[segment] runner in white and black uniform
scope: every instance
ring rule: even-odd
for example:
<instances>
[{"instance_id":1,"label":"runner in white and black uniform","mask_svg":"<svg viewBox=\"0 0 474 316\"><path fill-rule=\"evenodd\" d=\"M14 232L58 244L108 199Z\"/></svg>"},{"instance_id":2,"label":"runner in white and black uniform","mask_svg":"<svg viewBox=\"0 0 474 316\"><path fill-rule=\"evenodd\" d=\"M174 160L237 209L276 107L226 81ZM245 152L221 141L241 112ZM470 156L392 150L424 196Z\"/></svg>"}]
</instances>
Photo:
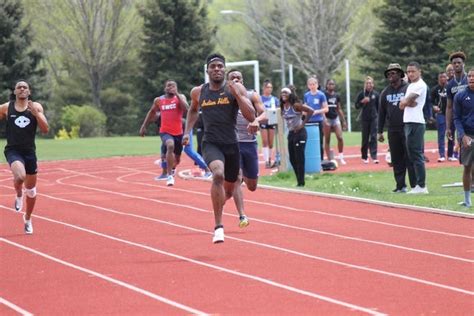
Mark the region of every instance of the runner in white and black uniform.
<instances>
[{"instance_id":1,"label":"runner in white and black uniform","mask_svg":"<svg viewBox=\"0 0 474 316\"><path fill-rule=\"evenodd\" d=\"M237 115L237 119L236 130L239 143L240 159L240 167L241 171L234 190L233 197L239 216L239 227L243 228L249 225L249 221L244 211L244 207L242 190L240 185L242 181L245 183L249 191L255 191L257 187L259 170L258 148L256 134L248 132L249 124L260 124L261 121L266 119L263 102L262 104L259 94L254 91L247 91L247 95L253 106L258 116L253 123L244 118L240 110ZM231 69L227 74L227 80L237 82L243 84L243 77L241 72L235 69Z\"/></svg>"},{"instance_id":2,"label":"runner in white and black uniform","mask_svg":"<svg viewBox=\"0 0 474 316\"><path fill-rule=\"evenodd\" d=\"M22 80L17 82L13 93L9 102L0 105L0 119L6 119L6 132L7 144L4 151L5 156L13 175L13 182L16 193L14 207L16 211L21 211L23 204L23 189L26 194L26 208L24 216L24 229L26 234L33 234L33 229L31 215L33 211L36 199L37 163L35 140L36 130L38 126L43 133L48 133L49 127L41 104L30 100L30 88L28 83Z\"/></svg>"},{"instance_id":3,"label":"runner in white and black uniform","mask_svg":"<svg viewBox=\"0 0 474 316\"><path fill-rule=\"evenodd\" d=\"M237 113L240 108L244 117L250 121L255 121L255 111L248 98L246 89L242 84L229 81L225 81L225 58L219 54L212 54L207 59L207 71L210 82L194 88L191 92L191 105L187 115L186 129L183 138L183 145L187 145L189 141L189 132L197 121L200 109L203 111L201 115L204 127L204 133L202 145L203 157L213 173L211 191L211 196L215 220L213 243L219 243L224 241L224 231L222 223L222 211L226 200L232 196L239 171L239 148L235 130Z\"/></svg>"}]
</instances>

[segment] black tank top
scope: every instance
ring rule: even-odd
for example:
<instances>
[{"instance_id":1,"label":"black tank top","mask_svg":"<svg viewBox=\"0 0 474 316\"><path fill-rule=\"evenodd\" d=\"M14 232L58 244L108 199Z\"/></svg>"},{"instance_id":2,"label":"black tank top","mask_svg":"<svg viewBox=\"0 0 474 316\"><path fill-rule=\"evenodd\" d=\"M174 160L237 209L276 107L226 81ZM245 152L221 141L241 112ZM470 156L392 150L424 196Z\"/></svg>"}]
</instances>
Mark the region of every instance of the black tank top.
<instances>
[{"instance_id":1,"label":"black tank top","mask_svg":"<svg viewBox=\"0 0 474 316\"><path fill-rule=\"evenodd\" d=\"M35 137L37 126L37 121L35 116L28 109L22 112L15 111L15 101L10 101L8 108L6 128L6 132L7 144L4 150L15 149L24 152L28 152L35 151Z\"/></svg>"},{"instance_id":2,"label":"black tank top","mask_svg":"<svg viewBox=\"0 0 474 316\"><path fill-rule=\"evenodd\" d=\"M201 116L204 127L204 132L203 141L214 143L227 144L233 144L238 142L235 129L237 113L239 108L235 97L231 94L226 85L215 91L209 89L209 84L207 83L202 86L199 101L199 106L202 112Z\"/></svg>"}]
</instances>

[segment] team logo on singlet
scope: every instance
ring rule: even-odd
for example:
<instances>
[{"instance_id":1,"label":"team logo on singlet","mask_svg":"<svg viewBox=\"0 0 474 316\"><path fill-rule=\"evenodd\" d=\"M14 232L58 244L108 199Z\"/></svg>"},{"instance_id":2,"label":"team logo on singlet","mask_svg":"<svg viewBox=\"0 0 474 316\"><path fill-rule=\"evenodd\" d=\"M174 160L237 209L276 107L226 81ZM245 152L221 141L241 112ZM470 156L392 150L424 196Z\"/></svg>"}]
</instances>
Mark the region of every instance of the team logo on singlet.
<instances>
[{"instance_id":1,"label":"team logo on singlet","mask_svg":"<svg viewBox=\"0 0 474 316\"><path fill-rule=\"evenodd\" d=\"M21 127L19 128L24 128L30 124L30 119L24 116L20 116L14 121L16 126Z\"/></svg>"}]
</instances>

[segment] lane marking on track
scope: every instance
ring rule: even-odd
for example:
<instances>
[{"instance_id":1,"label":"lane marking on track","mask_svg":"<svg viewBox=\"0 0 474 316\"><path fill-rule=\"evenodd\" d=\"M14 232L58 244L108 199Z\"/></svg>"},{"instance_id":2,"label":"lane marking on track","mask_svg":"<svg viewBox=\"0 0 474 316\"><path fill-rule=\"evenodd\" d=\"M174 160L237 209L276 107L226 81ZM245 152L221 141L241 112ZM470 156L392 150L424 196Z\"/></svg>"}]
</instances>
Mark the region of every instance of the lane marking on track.
<instances>
[{"instance_id":1,"label":"lane marking on track","mask_svg":"<svg viewBox=\"0 0 474 316\"><path fill-rule=\"evenodd\" d=\"M27 251L47 259L68 267L88 274L89 275L93 275L108 282L115 284L156 300L193 314L200 315L207 315L209 314L198 310L169 299L146 290L135 286L125 282L105 275L89 269L74 264L52 256L9 240L4 238L0 237L0 241L10 245ZM72 224L70 227L74 227Z\"/></svg>"},{"instance_id":2,"label":"lane marking on track","mask_svg":"<svg viewBox=\"0 0 474 316\"><path fill-rule=\"evenodd\" d=\"M328 212L312 210L309 210L276 204L258 201L259 200L244 199L244 202L249 202L261 205L265 205L281 209L298 212L311 213L322 215L347 219L356 221L360 221L382 225L418 231L449 236L470 239L474 240L474 236L465 235L421 228L410 226L395 224L387 222L373 220L352 216L336 214ZM209 196L209 193L207 193L174 187L170 187L147 183L123 180L126 177L138 173L143 173L152 174L152 173L131 168L117 167L115 168L127 169L130 171L135 171L135 173L118 177L117 180L121 182L153 187L169 190L179 191L198 195ZM301 193L301 191L290 191L287 193ZM399 205L400 209L407 205ZM292 188L287 190L293 190Z\"/></svg>"},{"instance_id":3,"label":"lane marking on track","mask_svg":"<svg viewBox=\"0 0 474 316\"><path fill-rule=\"evenodd\" d=\"M348 240L365 243L374 244L385 247L394 248L402 250L430 255L463 262L474 263L474 260L466 258L458 257L420 249L412 248L394 244L360 238L354 237L318 230L270 221L254 218L250 218L254 221L276 226L297 230L309 232ZM155 199L148 198L119 192L100 189L81 185L65 183L61 181L71 178L76 176L72 175L57 180L58 183L62 185L66 185L99 192L122 196L128 198L143 200L192 210L205 213L214 213L211 211L197 207ZM223 215L234 217L239 217L237 215L224 212Z\"/></svg>"},{"instance_id":4,"label":"lane marking on track","mask_svg":"<svg viewBox=\"0 0 474 316\"><path fill-rule=\"evenodd\" d=\"M381 270L330 259L309 254L281 247L249 240L243 239L236 237L226 236L226 239L228 239L250 244L257 246L295 255L315 260L329 263L345 267L347 268L360 270L383 275L402 279L414 282L462 293L465 294L474 295L474 292L467 290L443 284L417 278L406 275ZM76 201L64 199L42 194L44 196L49 198L100 210L120 215L132 217L167 225L196 232L212 235L212 233L204 230L179 224L172 223L165 221L145 216L118 211L113 209ZM45 217L36 215L32 216L48 221L61 224L86 231L90 230L83 228ZM14 212L11 208L0 205L1 208ZM120 239L112 237L115 241ZM108 236L100 233L97 233L101 235Z\"/></svg>"},{"instance_id":5,"label":"lane marking on track","mask_svg":"<svg viewBox=\"0 0 474 316\"><path fill-rule=\"evenodd\" d=\"M83 176L90 177L97 179L105 180L105 178L104 177L100 177L89 173L79 172L62 168L58 168L58 170L60 170L64 172L71 173L76 174L74 175L79 175Z\"/></svg>"},{"instance_id":6,"label":"lane marking on track","mask_svg":"<svg viewBox=\"0 0 474 316\"><path fill-rule=\"evenodd\" d=\"M0 298L0 304L4 304L5 305L11 309L24 316L33 316L33 314L27 311L13 303L1 297Z\"/></svg>"},{"instance_id":7,"label":"lane marking on track","mask_svg":"<svg viewBox=\"0 0 474 316\"><path fill-rule=\"evenodd\" d=\"M197 260L138 243L116 237L78 226L42 216L34 215L35 218L41 219L91 234L139 248L147 250L187 262L234 275L286 290L291 292L317 299L354 310L364 312L370 315L382 316L386 314L375 311L374 310L315 293L297 288L261 277L233 270L216 265ZM0 241L2 241L39 255L59 263L66 265L84 272L93 274L108 281L124 286L128 288L127 283L114 279L88 269L80 267L68 262L50 256L35 250L0 237ZM138 292L139 288L133 289ZM147 291L143 290L145 296ZM1 205L0 208L7 208ZM149 294L154 294L148 291ZM134 288L134 286L128 285Z\"/></svg>"}]
</instances>

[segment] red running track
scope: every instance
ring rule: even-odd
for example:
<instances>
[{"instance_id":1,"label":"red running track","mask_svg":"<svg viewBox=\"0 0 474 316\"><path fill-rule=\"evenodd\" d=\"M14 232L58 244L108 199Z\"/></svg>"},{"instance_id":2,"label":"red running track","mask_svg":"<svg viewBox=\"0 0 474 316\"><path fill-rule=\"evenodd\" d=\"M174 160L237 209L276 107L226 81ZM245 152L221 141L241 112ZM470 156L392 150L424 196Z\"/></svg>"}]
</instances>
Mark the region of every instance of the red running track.
<instances>
[{"instance_id":1,"label":"red running track","mask_svg":"<svg viewBox=\"0 0 474 316\"><path fill-rule=\"evenodd\" d=\"M474 227L472 219L414 211L337 199L260 189L252 193L244 191L246 210L252 224L243 230L239 228L233 201L226 202L224 218L226 242L218 245L211 244L213 221L209 192L210 182L177 179L175 187L166 187L164 182L153 181L156 170L151 157L139 157L41 163L36 211L34 215L34 236L23 235L21 215L11 210L13 199L10 175L5 164L0 165L0 315L37 314L97 314L132 315L157 314L316 315L381 314L402 315L468 315L474 310ZM191 167L186 159L183 167Z\"/></svg>"}]
</instances>

